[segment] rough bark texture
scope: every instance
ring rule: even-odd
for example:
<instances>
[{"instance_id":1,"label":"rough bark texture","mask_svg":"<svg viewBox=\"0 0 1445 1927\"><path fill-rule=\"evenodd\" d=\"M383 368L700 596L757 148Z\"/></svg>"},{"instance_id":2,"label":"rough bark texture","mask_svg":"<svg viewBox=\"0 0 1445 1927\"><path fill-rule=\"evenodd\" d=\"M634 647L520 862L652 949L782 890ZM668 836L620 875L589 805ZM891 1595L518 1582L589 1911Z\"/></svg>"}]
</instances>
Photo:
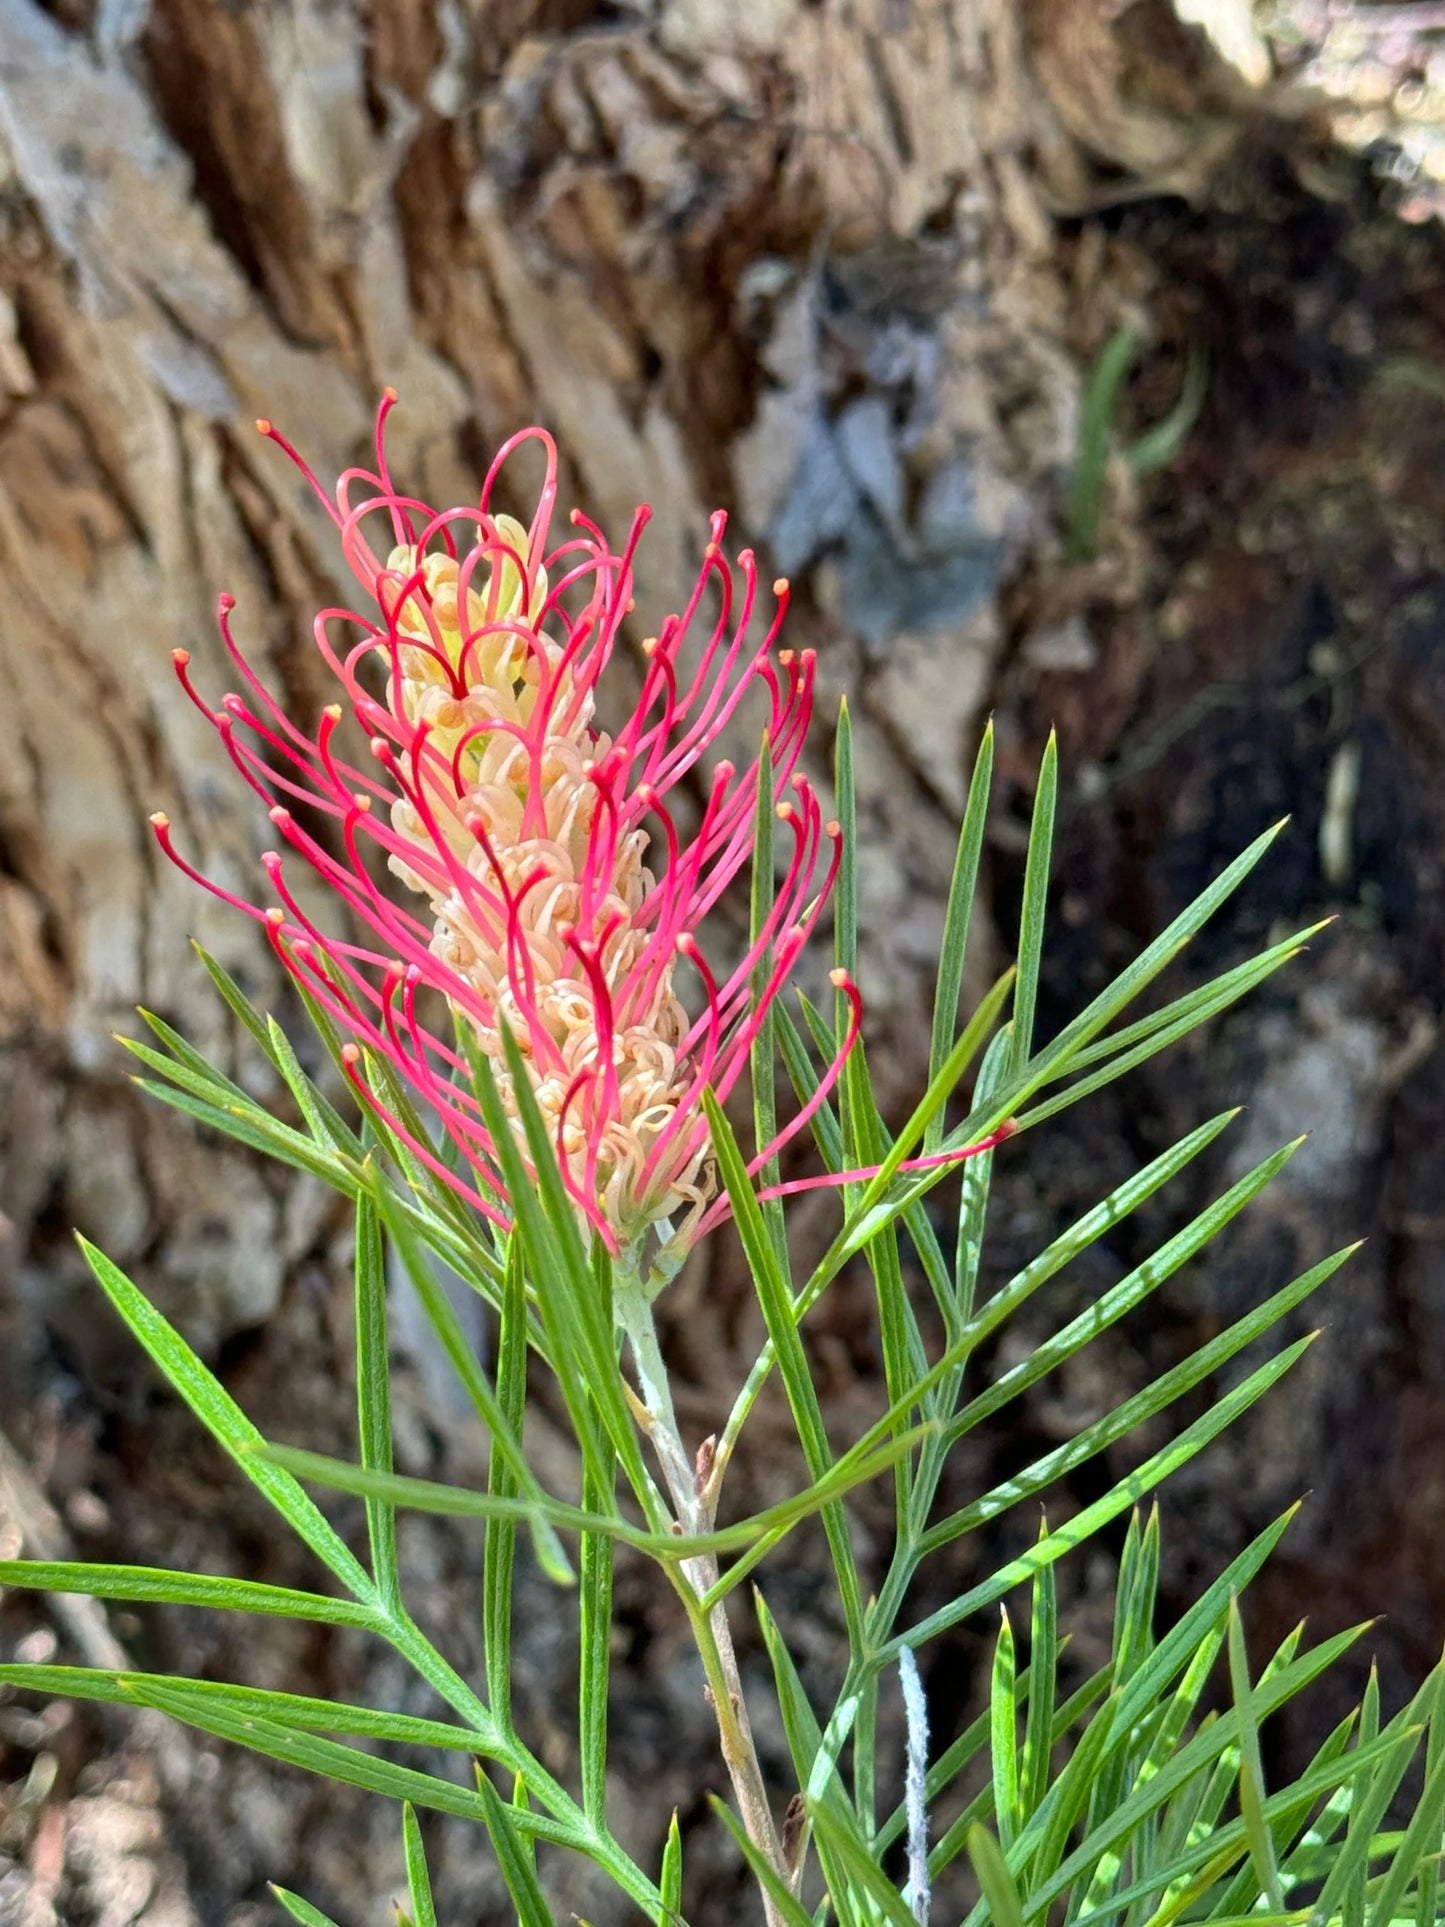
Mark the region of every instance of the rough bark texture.
<instances>
[{"instance_id":1,"label":"rough bark texture","mask_svg":"<svg viewBox=\"0 0 1445 1927\"><path fill-rule=\"evenodd\" d=\"M221 687L215 592L303 710L319 699L308 616L339 589L329 529L250 417L276 419L328 476L360 453L380 387L399 388L393 461L425 496L464 498L491 447L531 418L558 432L568 494L616 531L652 502L643 581L653 614L677 601L716 503L800 585L792 640L817 645L825 700L847 690L859 725L863 963L876 1070L893 1102L915 1093L953 835L979 717L997 706L1006 790L989 865L999 918L1013 914L1030 770L1053 717L1071 768L1046 1016L1059 1017L1267 820L1293 807L1300 828L1204 962L1329 906L1347 913L1303 979L1018 1161L1000 1203L1001 1243L1023 1250L1207 1111L1252 1098L1216 1182L1303 1127L1317 1131L1275 1197L1152 1321L959 1459L960 1490L1090 1416L1247 1300L1372 1223L1383 1232L1329 1299L1333 1335L1274 1401L1167 1499L1173 1597L1307 1485L1317 1492L1268 1595L1271 1620L1392 1611L1380 1648L1396 1686L1421 1667L1445 1593L1436 1547L1402 1544L1399 1506L1445 1490L1440 1399L1439 759L1445 559L1432 511L1445 428L1419 368L1441 354L1445 276L1435 229L1403 227L1329 140L1152 0L759 0L613 8L574 0L0 0L0 1318L0 1542L307 1582L307 1572L102 1315L68 1235L78 1225L177 1317L263 1426L347 1450L346 1255L326 1196L207 1141L131 1091L110 1034L143 1002L226 1061L237 1047L182 939L192 930L264 1001L278 992L263 944L158 860L144 817L163 806L204 868L247 889L265 826L169 675L177 644ZM303 1887L342 1920L382 1919L400 1852L387 1816L166 1728L0 1704L0 1919L239 1925L272 1917L265 1878ZM654 1855L674 1804L689 1824L690 1919L730 1921L746 1903L702 1796L722 1778L681 1629L625 1568L614 1744L625 1833ZM150 1613L46 1612L6 1600L0 1632L27 1655L133 1660L357 1697L410 1692L348 1638ZM1168 412L1193 350L1208 356L1205 414L1170 475L1145 487L1111 469L1098 553L1066 563L1058 527L1087 367L1123 320L1149 338L1123 405L1127 435ZM725 1252L671 1302L685 1419L707 1429L754 1334ZM818 1372L841 1434L877 1404L863 1285L844 1280L816 1324ZM537 1745L566 1770L568 1632L545 1585L536 1589L519 1706ZM404 1360L402 1447L409 1470L458 1475L478 1460L424 1346ZM471 1638L476 1539L413 1520L407 1542L461 1658ZM434 1836L443 1914L503 1917L479 1844L449 1822ZM817 1567L803 1554L770 1587L823 1680L837 1657ZM973 1643L933 1655L934 1728L942 1741L975 1692ZM1085 1665L1110 1555L1070 1578ZM611 1900L558 1874L557 1909L613 1920ZM1092 1292L1131 1260L1127 1239L1063 1292ZM752 1498L789 1476L763 1439ZM762 1732L768 1767L788 1795L781 1733ZM986 1554L965 1546L940 1590Z\"/></svg>"}]
</instances>

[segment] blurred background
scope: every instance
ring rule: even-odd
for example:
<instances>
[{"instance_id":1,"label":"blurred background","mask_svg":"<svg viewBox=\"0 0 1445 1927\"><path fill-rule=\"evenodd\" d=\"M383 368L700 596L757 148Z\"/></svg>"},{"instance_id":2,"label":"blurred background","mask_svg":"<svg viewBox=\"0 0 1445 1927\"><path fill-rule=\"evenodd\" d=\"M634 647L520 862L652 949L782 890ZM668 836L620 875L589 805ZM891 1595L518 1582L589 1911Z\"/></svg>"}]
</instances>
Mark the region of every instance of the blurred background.
<instances>
[{"instance_id":1,"label":"blurred background","mask_svg":"<svg viewBox=\"0 0 1445 1927\"><path fill-rule=\"evenodd\" d=\"M158 859L144 818L160 806L210 873L247 890L268 825L171 679L170 649L191 648L203 687L223 687L214 597L236 593L240 635L304 714L323 700L309 615L342 593L330 530L251 418L271 416L327 477L364 453L377 393L394 383L393 469L422 496L466 500L498 441L535 418L563 445L564 492L618 537L639 500L655 506L641 577L657 610L685 592L714 505L796 585L790 640L820 652L819 777L828 774L827 717L846 690L859 728L863 969L874 1073L900 1112L916 1094L955 829L982 718L995 714L1002 781L985 864L990 916L970 968L992 974L1016 913L1034 769L1053 722L1066 769L1041 1022L1054 1028L1260 829L1288 811L1288 834L1176 979L1222 967L1285 928L1335 914L1308 957L1211 1032L1001 1159L989 1267L999 1277L1150 1154L1226 1105L1248 1104L1209 1168L1063 1280L1036 1318L1052 1326L1228 1179L1304 1128L1313 1136L1263 1202L1150 1310L958 1453L960 1494L1065 1436L1331 1247L1370 1237L1324 1299L1330 1331L1289 1381L1163 1493L1166 1598L1177 1606L1291 1499L1312 1493L1254 1602L1260 1649L1308 1612L1315 1634L1380 1611L1370 1642L1392 1706L1437 1653L1445 1596L1445 1084L1440 1044L1445 842L1445 6L1295 0L0 0L0 1551L181 1565L307 1585L307 1565L145 1369L83 1275L71 1228L92 1236L176 1318L266 1430L328 1450L351 1451L346 1225L327 1195L207 1140L132 1091L113 1035L143 1002L254 1081L184 937L198 935L262 1001L280 999L263 944ZM247 1927L277 1918L264 1881L297 1887L345 1923L386 1919L401 1876L399 1833L385 1809L156 1723L0 1697L0 1921ZM723 1777L677 1616L621 1569L613 1750L623 1835L651 1855L674 1804L689 1830L690 1917L736 1919L741 1889L703 1798ZM147 1666L390 1703L413 1689L349 1634L11 1596L0 1602L0 1645L12 1656ZM664 1301L689 1427L715 1425L758 1334L723 1238ZM570 1607L529 1573L518 1718L550 1766L568 1771ZM816 1371L840 1436L876 1412L881 1390L866 1281L843 1278L813 1320ZM482 1463L444 1376L402 1325L398 1421L406 1470L458 1479ZM454 1651L474 1660L479 1535L411 1519L405 1546ZM840 1640L819 1551L801 1534L767 1589L826 1684ZM447 1821L429 1835L444 1917L504 1918L476 1833ZM1084 1666L1106 1638L1114 1539L1062 1569L1063 1612ZM928 1654L935 1737L944 1743L976 1702L986 1626ZM1036 1525L1021 1518L959 1548L941 1589ZM737 1503L778 1496L765 1413ZM1050 1499L1059 1520L1117 1476L1123 1453ZM863 1559L886 1551L883 1496L860 1506ZM569 1467L543 1408L533 1442L560 1485ZM584 1883L558 1900L607 1923L616 1903ZM1297 1770L1312 1732L1285 1726L1270 1743Z\"/></svg>"}]
</instances>

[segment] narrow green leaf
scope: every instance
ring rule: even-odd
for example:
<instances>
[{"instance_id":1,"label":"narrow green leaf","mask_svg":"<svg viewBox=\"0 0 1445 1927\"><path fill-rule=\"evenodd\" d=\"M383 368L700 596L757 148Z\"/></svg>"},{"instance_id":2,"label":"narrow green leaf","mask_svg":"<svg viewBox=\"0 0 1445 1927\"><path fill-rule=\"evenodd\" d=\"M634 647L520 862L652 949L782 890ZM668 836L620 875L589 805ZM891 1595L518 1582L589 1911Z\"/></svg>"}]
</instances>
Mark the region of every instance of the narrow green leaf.
<instances>
[{"instance_id":1,"label":"narrow green leaf","mask_svg":"<svg viewBox=\"0 0 1445 1927\"><path fill-rule=\"evenodd\" d=\"M358 1599L369 1602L376 1598L371 1579L291 1474L265 1462L255 1452L267 1442L178 1333L106 1256L79 1235L80 1249L113 1306L166 1379L231 1458L313 1552Z\"/></svg>"},{"instance_id":2,"label":"narrow green leaf","mask_svg":"<svg viewBox=\"0 0 1445 1927\"><path fill-rule=\"evenodd\" d=\"M836 1754L830 1752L791 1653L762 1594L753 1593L758 1625L772 1666L778 1707L798 1784L811 1804L826 1801L834 1805L846 1824L851 1824L851 1808L837 1766Z\"/></svg>"},{"instance_id":3,"label":"narrow green leaf","mask_svg":"<svg viewBox=\"0 0 1445 1927\"><path fill-rule=\"evenodd\" d=\"M1035 794L1026 862L1018 948L1018 974L1015 988L1010 1069L1015 1076L1022 1074L1031 1054L1049 883L1058 774L1057 739L1052 729L1044 751Z\"/></svg>"},{"instance_id":4,"label":"narrow green leaf","mask_svg":"<svg viewBox=\"0 0 1445 1927\"><path fill-rule=\"evenodd\" d=\"M192 938L192 948L201 962L218 993L263 1052L269 1057L271 1047L264 1016L246 996L230 973L196 940Z\"/></svg>"},{"instance_id":5,"label":"narrow green leaf","mask_svg":"<svg viewBox=\"0 0 1445 1927\"><path fill-rule=\"evenodd\" d=\"M991 717L986 724L975 760L957 848L946 911L933 1016L928 1081L933 1084L948 1057L956 1032L966 953L987 816L993 768L994 735ZM924 1147L927 1154L937 1150L943 1136L943 1118L941 1110L928 1126Z\"/></svg>"},{"instance_id":6,"label":"narrow green leaf","mask_svg":"<svg viewBox=\"0 0 1445 1927\"><path fill-rule=\"evenodd\" d=\"M157 1691L190 1696L197 1704L241 1720L255 1718L310 1732L328 1733L473 1754L495 1748L498 1739L492 1725L474 1728L336 1701L232 1684L141 1672L114 1672L86 1667L16 1663L0 1667L0 1683L33 1693L132 1707L147 1702Z\"/></svg>"},{"instance_id":7,"label":"narrow green leaf","mask_svg":"<svg viewBox=\"0 0 1445 1927\"><path fill-rule=\"evenodd\" d=\"M969 1833L967 1843L969 1856L995 1927L1023 1927L1022 1903L999 1841L982 1824L974 1824Z\"/></svg>"},{"instance_id":8,"label":"narrow green leaf","mask_svg":"<svg viewBox=\"0 0 1445 1927\"><path fill-rule=\"evenodd\" d=\"M393 1469L385 1260L380 1221L373 1199L358 1198L355 1220L355 1259L354 1264L358 1425L361 1462L368 1469L388 1473ZM365 1500L370 1548L377 1593L384 1610L393 1616L402 1607L394 1509L385 1499L370 1497Z\"/></svg>"},{"instance_id":9,"label":"narrow green leaf","mask_svg":"<svg viewBox=\"0 0 1445 1927\"><path fill-rule=\"evenodd\" d=\"M73 1592L99 1598L148 1603L181 1604L295 1619L313 1623L374 1627L379 1623L375 1609L365 1604L244 1580L140 1566L116 1566L79 1562L0 1560L0 1585L45 1592Z\"/></svg>"},{"instance_id":10,"label":"narrow green leaf","mask_svg":"<svg viewBox=\"0 0 1445 1927\"><path fill-rule=\"evenodd\" d=\"M274 1883L269 1883L270 1891L279 1903L293 1919L301 1923L303 1927L336 1927L336 1923L305 1899Z\"/></svg>"},{"instance_id":11,"label":"narrow green leaf","mask_svg":"<svg viewBox=\"0 0 1445 1927\"><path fill-rule=\"evenodd\" d=\"M1282 1912L1284 1903L1272 1835L1264 1815L1266 1797L1253 1689L1249 1675L1242 1623L1236 1600L1231 1602L1228 1626L1228 1650L1232 1693L1238 1720L1241 1760L1239 1796L1251 1860L1257 1880L1272 1912Z\"/></svg>"},{"instance_id":12,"label":"narrow green leaf","mask_svg":"<svg viewBox=\"0 0 1445 1927\"><path fill-rule=\"evenodd\" d=\"M995 1818L1000 1843L1006 1852L1022 1822L1019 1778L1015 1646L1007 1610L1000 1606L1000 1627L994 1650L990 1694L990 1738Z\"/></svg>"},{"instance_id":13,"label":"narrow green leaf","mask_svg":"<svg viewBox=\"0 0 1445 1927\"><path fill-rule=\"evenodd\" d=\"M1330 1874L1335 1880L1335 1897L1340 1905L1344 1927L1364 1927L1367 1890L1369 1847L1373 1824L1362 1818L1361 1812L1370 1791L1370 1780L1361 1774L1352 1781L1351 1809L1345 1848L1336 1858ZM1380 1728L1380 1699L1377 1667L1373 1660L1360 1711L1360 1722L1355 1751L1360 1755L1377 1738Z\"/></svg>"},{"instance_id":14,"label":"narrow green leaf","mask_svg":"<svg viewBox=\"0 0 1445 1927\"><path fill-rule=\"evenodd\" d=\"M499 1721L511 1725L512 1615L517 1523L499 1512L486 1520L484 1548L483 1593L484 1652L489 1700ZM527 1352L527 1305L520 1246L514 1239L509 1246L497 1343L496 1402L505 1435L520 1445L525 1419ZM522 1495L521 1466L494 1447L488 1466L488 1496L506 1502Z\"/></svg>"},{"instance_id":15,"label":"narrow green leaf","mask_svg":"<svg viewBox=\"0 0 1445 1927\"><path fill-rule=\"evenodd\" d=\"M680 1921L683 1895L683 1846L677 1812L674 1808L670 1821L662 1859L659 1883L663 1905L663 1918L658 1927L670 1927L671 1922Z\"/></svg>"},{"instance_id":16,"label":"narrow green leaf","mask_svg":"<svg viewBox=\"0 0 1445 1927\"><path fill-rule=\"evenodd\" d=\"M850 710L845 696L840 703L835 749L835 808L841 832L841 861L834 896L835 937L835 963L853 979L857 976L858 911L856 872L857 830L853 748ZM846 1015L840 1009L839 1022L846 1027ZM843 1041L846 1029L840 1030L839 1043Z\"/></svg>"},{"instance_id":17,"label":"narrow green leaf","mask_svg":"<svg viewBox=\"0 0 1445 1927\"><path fill-rule=\"evenodd\" d=\"M982 1255L984 1228L995 1154L990 1151L968 1161L963 1168L955 1252L955 1313L949 1329L950 1342L961 1342L975 1334L974 1312ZM974 1095L975 1108L988 1105L1005 1079L1013 1042L1007 1028L994 1037L984 1057Z\"/></svg>"},{"instance_id":18,"label":"narrow green leaf","mask_svg":"<svg viewBox=\"0 0 1445 1927\"><path fill-rule=\"evenodd\" d=\"M1030 1685L1020 1771L1020 1819L1026 1822L1040 1805L1048 1786L1052 1744L1059 1643L1055 1576L1052 1565L1047 1565L1033 1576L1028 1677ZM1047 1539L1047 1520L1041 1517L1039 1539Z\"/></svg>"},{"instance_id":19,"label":"narrow green leaf","mask_svg":"<svg viewBox=\"0 0 1445 1927\"><path fill-rule=\"evenodd\" d=\"M257 1108L239 1105L226 1107L174 1086L180 1081L173 1077L171 1082L138 1077L132 1080L138 1088L203 1125L306 1174L314 1176L345 1195L354 1196L361 1182L359 1173L338 1155L319 1150L309 1138L275 1121ZM132 1040L121 1040L136 1055L143 1049ZM167 1060L157 1059L169 1075L175 1069Z\"/></svg>"},{"instance_id":20,"label":"narrow green leaf","mask_svg":"<svg viewBox=\"0 0 1445 1927\"><path fill-rule=\"evenodd\" d=\"M484 1817L503 1878L517 1912L518 1927L554 1927L553 1919L538 1882L532 1851L518 1830L515 1811L502 1800L484 1769L478 1769L477 1786Z\"/></svg>"},{"instance_id":21,"label":"narrow green leaf","mask_svg":"<svg viewBox=\"0 0 1445 1927\"><path fill-rule=\"evenodd\" d=\"M267 1017L267 1028L272 1044L272 1060L277 1066L314 1141L355 1157L361 1155L361 1146L357 1135L345 1122L304 1071L291 1043L275 1019Z\"/></svg>"},{"instance_id":22,"label":"narrow green leaf","mask_svg":"<svg viewBox=\"0 0 1445 1927\"><path fill-rule=\"evenodd\" d=\"M438 1927L437 1918L419 1821L414 1807L409 1801L403 1804L403 1844L414 1927Z\"/></svg>"},{"instance_id":23,"label":"narrow green leaf","mask_svg":"<svg viewBox=\"0 0 1445 1927\"><path fill-rule=\"evenodd\" d=\"M181 1686L150 1684L134 1686L136 1702L157 1709L187 1724L286 1764L385 1796L473 1819L481 1817L477 1797L447 1780L378 1758L372 1754L255 1714L238 1715L220 1703L214 1695L196 1691L194 1681ZM478 1735L477 1750L482 1751L482 1739Z\"/></svg>"},{"instance_id":24,"label":"narrow green leaf","mask_svg":"<svg viewBox=\"0 0 1445 1927\"><path fill-rule=\"evenodd\" d=\"M579 1739L584 1813L598 1831L605 1828L606 1774L613 1582L613 1541L610 1535L585 1532L581 1540L581 1577L579 1595ZM615 1467L609 1456L605 1469L583 1465L583 1508L603 1515L616 1511Z\"/></svg>"},{"instance_id":25,"label":"narrow green leaf","mask_svg":"<svg viewBox=\"0 0 1445 1927\"><path fill-rule=\"evenodd\" d=\"M1074 462L1067 491L1066 512L1067 551L1071 563L1090 561L1098 552L1100 520L1113 423L1119 395L1139 349L1139 336L1133 328L1123 324L1115 330L1093 364L1085 389Z\"/></svg>"}]
</instances>

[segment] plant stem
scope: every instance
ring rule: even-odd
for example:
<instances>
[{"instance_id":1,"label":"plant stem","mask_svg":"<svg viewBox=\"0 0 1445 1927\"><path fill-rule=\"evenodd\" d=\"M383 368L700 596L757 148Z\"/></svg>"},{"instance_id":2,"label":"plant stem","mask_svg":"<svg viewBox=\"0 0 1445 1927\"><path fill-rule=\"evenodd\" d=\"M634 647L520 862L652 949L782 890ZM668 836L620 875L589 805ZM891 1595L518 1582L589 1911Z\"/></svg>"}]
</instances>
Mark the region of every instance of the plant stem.
<instances>
[{"instance_id":1,"label":"plant stem","mask_svg":"<svg viewBox=\"0 0 1445 1927\"><path fill-rule=\"evenodd\" d=\"M707 1555L680 1561L684 1602L703 1663L718 1725L720 1744L747 1834L785 1884L793 1881L775 1826L753 1738L724 1601L718 1601L709 1614L697 1606L719 1577L716 1557ZM619 1272L614 1289L615 1316L629 1344L648 1432L684 1534L704 1534L713 1528L712 1507L704 1495L708 1487L680 1437L650 1304L644 1289L635 1278ZM768 1927L782 1927L782 1916L770 1896L762 1895Z\"/></svg>"}]
</instances>

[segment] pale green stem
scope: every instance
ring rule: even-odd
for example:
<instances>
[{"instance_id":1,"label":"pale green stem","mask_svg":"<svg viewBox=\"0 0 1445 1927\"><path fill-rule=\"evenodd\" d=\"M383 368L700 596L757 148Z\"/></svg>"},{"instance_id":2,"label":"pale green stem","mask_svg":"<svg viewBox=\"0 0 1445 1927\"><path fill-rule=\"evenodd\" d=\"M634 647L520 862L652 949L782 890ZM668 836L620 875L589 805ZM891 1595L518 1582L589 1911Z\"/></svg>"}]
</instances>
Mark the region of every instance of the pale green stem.
<instances>
[{"instance_id":1,"label":"pale green stem","mask_svg":"<svg viewBox=\"0 0 1445 1927\"><path fill-rule=\"evenodd\" d=\"M716 1556L706 1555L679 1561L684 1602L703 1663L718 1724L721 1746L747 1835L785 1883L792 1880L772 1816L752 1734L724 1602L719 1600L708 1613L698 1606L719 1578ZM688 1453L679 1432L646 1287L635 1275L619 1270L614 1289L614 1314L629 1346L648 1433L676 1511L678 1526L688 1536L710 1532L715 1520L698 1467ZM768 1927L782 1927L782 1916L766 1892L763 1898Z\"/></svg>"}]
</instances>

